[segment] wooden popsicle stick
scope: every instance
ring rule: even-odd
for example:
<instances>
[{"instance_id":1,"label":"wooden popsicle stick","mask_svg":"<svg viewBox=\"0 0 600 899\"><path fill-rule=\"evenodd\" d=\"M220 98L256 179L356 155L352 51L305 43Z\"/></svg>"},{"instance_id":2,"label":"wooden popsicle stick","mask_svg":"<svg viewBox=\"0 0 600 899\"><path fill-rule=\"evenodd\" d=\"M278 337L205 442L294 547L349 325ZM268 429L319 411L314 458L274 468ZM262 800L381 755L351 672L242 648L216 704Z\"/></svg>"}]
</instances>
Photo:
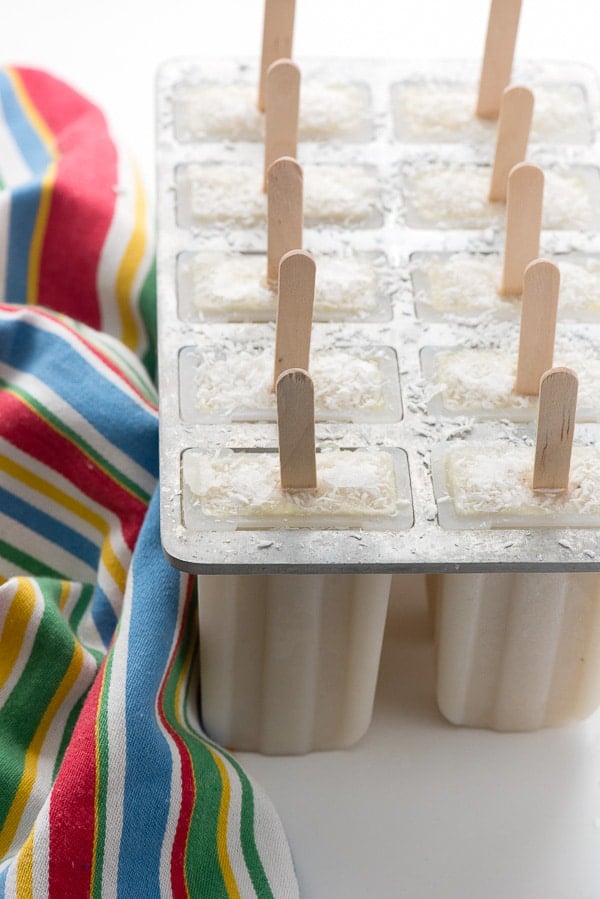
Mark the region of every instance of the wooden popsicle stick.
<instances>
[{"instance_id":1,"label":"wooden popsicle stick","mask_svg":"<svg viewBox=\"0 0 600 899\"><path fill-rule=\"evenodd\" d=\"M562 492L568 490L570 464L576 409L578 382L576 374L568 368L555 368L545 373L541 380L536 444L532 486L534 490L542 490Z\"/></svg>"},{"instance_id":2,"label":"wooden popsicle stick","mask_svg":"<svg viewBox=\"0 0 600 899\"><path fill-rule=\"evenodd\" d=\"M279 285L276 323L274 377L274 386L283 371L296 368L308 371L314 300L316 267L313 258L303 250L293 250L282 257L279 270Z\"/></svg>"},{"instance_id":3,"label":"wooden popsicle stick","mask_svg":"<svg viewBox=\"0 0 600 899\"><path fill-rule=\"evenodd\" d=\"M508 174L515 165L525 160L533 113L534 96L531 90L522 86L513 86L505 89L502 96L494 159L489 194L489 201L506 201Z\"/></svg>"},{"instance_id":4,"label":"wooden popsicle stick","mask_svg":"<svg viewBox=\"0 0 600 899\"><path fill-rule=\"evenodd\" d=\"M550 261L538 259L528 265L524 271L521 313L520 334L517 373L514 391L519 394L535 396L539 391L540 380L545 372L552 368L560 281L560 273L558 267Z\"/></svg>"},{"instance_id":5,"label":"wooden popsicle stick","mask_svg":"<svg viewBox=\"0 0 600 899\"><path fill-rule=\"evenodd\" d=\"M291 57L293 40L295 9L295 0L265 0L261 62L258 100L257 104L260 111L264 113L266 106L266 92L267 72L271 64L277 60Z\"/></svg>"},{"instance_id":6,"label":"wooden popsicle stick","mask_svg":"<svg viewBox=\"0 0 600 899\"><path fill-rule=\"evenodd\" d=\"M521 0L491 0L490 10L475 114L481 118L495 120L499 115L502 93L510 81L521 8Z\"/></svg>"},{"instance_id":7,"label":"wooden popsicle stick","mask_svg":"<svg viewBox=\"0 0 600 899\"><path fill-rule=\"evenodd\" d=\"M267 283L272 288L277 288L279 273L279 264L283 255L291 250L302 248L303 234L303 172L298 162L290 157L283 157L273 162L267 172L268 219L267 236Z\"/></svg>"},{"instance_id":8,"label":"wooden popsicle stick","mask_svg":"<svg viewBox=\"0 0 600 899\"><path fill-rule=\"evenodd\" d=\"M277 159L284 156L296 158L297 154L300 86L300 70L297 65L286 59L277 61L270 66L267 73L265 134L264 181L262 189L266 190L268 168Z\"/></svg>"},{"instance_id":9,"label":"wooden popsicle stick","mask_svg":"<svg viewBox=\"0 0 600 899\"><path fill-rule=\"evenodd\" d=\"M539 256L539 249L542 215L544 176L540 167L524 162L516 165L509 174L507 193L505 250L500 293L504 295L517 295L522 293L524 270L528 264Z\"/></svg>"},{"instance_id":10,"label":"wooden popsicle stick","mask_svg":"<svg viewBox=\"0 0 600 899\"><path fill-rule=\"evenodd\" d=\"M299 369L292 369L281 373L276 386L281 484L283 490L296 490L315 489L317 484L316 468L314 414L314 390L312 380L306 371Z\"/></svg>"}]
</instances>

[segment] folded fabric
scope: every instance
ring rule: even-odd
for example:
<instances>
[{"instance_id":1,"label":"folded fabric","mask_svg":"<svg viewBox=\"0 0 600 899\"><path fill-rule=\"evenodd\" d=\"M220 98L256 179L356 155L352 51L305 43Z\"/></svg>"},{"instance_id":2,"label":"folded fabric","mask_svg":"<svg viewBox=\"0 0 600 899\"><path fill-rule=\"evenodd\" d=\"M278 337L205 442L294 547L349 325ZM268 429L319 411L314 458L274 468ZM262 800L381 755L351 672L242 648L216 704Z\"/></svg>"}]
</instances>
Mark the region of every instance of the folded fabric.
<instances>
[{"instance_id":1,"label":"folded fabric","mask_svg":"<svg viewBox=\"0 0 600 899\"><path fill-rule=\"evenodd\" d=\"M0 302L42 304L115 337L142 358L151 372L154 360L155 317L153 255L150 212L137 166L128 154L120 151L113 139L107 119L99 109L74 90L43 72L26 68L0 68L0 198Z\"/></svg>"},{"instance_id":2,"label":"folded fabric","mask_svg":"<svg viewBox=\"0 0 600 899\"><path fill-rule=\"evenodd\" d=\"M160 546L157 492L157 396L143 359L152 368L152 247L138 181L129 179L100 111L66 86L42 73L15 69L0 71L0 172L5 186L0 193L0 217L8 239L0 242L0 280L9 303L0 304L0 896L85 897L91 896L292 897L299 893L285 836L271 803L231 756L203 735L197 712L197 632L193 580L167 565ZM94 179L95 153L112 160L111 176L102 168Z\"/></svg>"}]
</instances>

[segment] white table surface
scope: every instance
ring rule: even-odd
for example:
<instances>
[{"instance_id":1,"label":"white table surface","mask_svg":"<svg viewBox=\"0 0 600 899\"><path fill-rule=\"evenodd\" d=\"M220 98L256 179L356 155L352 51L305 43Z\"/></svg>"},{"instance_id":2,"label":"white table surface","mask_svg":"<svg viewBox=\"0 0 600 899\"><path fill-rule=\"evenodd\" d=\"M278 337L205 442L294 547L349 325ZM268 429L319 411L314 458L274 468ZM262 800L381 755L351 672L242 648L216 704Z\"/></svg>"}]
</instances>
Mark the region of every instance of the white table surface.
<instances>
[{"instance_id":1,"label":"white table surface","mask_svg":"<svg viewBox=\"0 0 600 899\"><path fill-rule=\"evenodd\" d=\"M396 899L600 899L600 716L567 729L520 735L506 735L454 728L438 716L433 697L433 662L420 578L404 581L405 602L397 589L390 610L372 728L354 750L278 759L243 753L241 760L272 798L287 830L304 899ZM253 56L259 52L262 23L262 0L225 0L155 4L116 0L99 3L76 0L25 0L6 9L0 29L1 62L28 64L48 69L94 99L108 113L121 140L133 150L150 182L153 176L154 74L161 60L184 56L203 58ZM488 10L488 0L297 0L295 57L478 58L482 51ZM600 9L594 0L524 0L516 55L526 59L572 60L600 67Z\"/></svg>"}]
</instances>

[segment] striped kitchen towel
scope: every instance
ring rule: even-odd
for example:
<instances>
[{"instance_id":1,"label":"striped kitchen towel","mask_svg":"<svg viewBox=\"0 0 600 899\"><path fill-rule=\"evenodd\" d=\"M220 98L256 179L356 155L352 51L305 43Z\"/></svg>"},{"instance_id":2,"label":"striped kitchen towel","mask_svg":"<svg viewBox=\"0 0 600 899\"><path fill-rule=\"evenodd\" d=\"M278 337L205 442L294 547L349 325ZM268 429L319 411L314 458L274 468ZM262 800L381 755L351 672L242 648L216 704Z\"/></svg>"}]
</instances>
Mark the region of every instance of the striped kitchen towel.
<instances>
[{"instance_id":1,"label":"striped kitchen towel","mask_svg":"<svg viewBox=\"0 0 600 899\"><path fill-rule=\"evenodd\" d=\"M146 364L152 356L152 245L141 188L130 163L124 163L99 110L63 84L40 72L11 69L0 71L0 137L1 211L0 282L7 302L0 304L0 897L36 897L296 897L298 892L288 846L279 820L267 797L245 774L234 758L203 735L197 715L197 631L192 579L167 565L160 546L157 492L157 397Z\"/></svg>"}]
</instances>

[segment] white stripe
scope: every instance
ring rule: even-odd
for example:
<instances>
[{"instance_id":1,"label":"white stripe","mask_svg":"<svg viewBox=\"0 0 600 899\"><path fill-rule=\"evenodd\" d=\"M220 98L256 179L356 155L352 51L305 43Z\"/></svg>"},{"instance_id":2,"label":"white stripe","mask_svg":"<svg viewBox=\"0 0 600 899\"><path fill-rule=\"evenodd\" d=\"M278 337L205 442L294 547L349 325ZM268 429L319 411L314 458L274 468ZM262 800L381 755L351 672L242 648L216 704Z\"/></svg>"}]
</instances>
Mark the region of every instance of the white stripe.
<instances>
[{"instance_id":1,"label":"white stripe","mask_svg":"<svg viewBox=\"0 0 600 899\"><path fill-rule=\"evenodd\" d=\"M0 867L0 872L7 866L9 869L6 878L6 886L4 895L4 899L19 899L17 892L17 861L14 857L6 860Z\"/></svg>"},{"instance_id":2,"label":"white stripe","mask_svg":"<svg viewBox=\"0 0 600 899\"><path fill-rule=\"evenodd\" d=\"M124 811L126 743L126 690L128 659L128 647L131 617L131 599L133 587L133 575L130 571L121 615L118 634L112 650L111 673L107 698L107 727L108 737L107 794L110 798L110 829L106 835L102 865L102 896L108 899L117 896L118 874Z\"/></svg>"},{"instance_id":3,"label":"white stripe","mask_svg":"<svg viewBox=\"0 0 600 899\"><path fill-rule=\"evenodd\" d=\"M101 637L98 631L92 616L91 603L84 614L77 628L76 636L80 643L90 650L96 651L102 654L106 654L107 648L106 643Z\"/></svg>"},{"instance_id":4,"label":"white stripe","mask_svg":"<svg viewBox=\"0 0 600 899\"><path fill-rule=\"evenodd\" d=\"M95 582L97 570L64 549L59 543L45 537L18 521L0 512L0 532L3 538L9 545L35 556L37 562L60 574L64 578L89 582Z\"/></svg>"},{"instance_id":5,"label":"white stripe","mask_svg":"<svg viewBox=\"0 0 600 899\"><path fill-rule=\"evenodd\" d=\"M2 162L0 168L2 179L8 187L12 188L30 181L34 173L24 158L3 114L0 117L0 158ZM3 109L0 104L0 112Z\"/></svg>"},{"instance_id":6,"label":"white stripe","mask_svg":"<svg viewBox=\"0 0 600 899\"><path fill-rule=\"evenodd\" d=\"M136 201L139 179L136 180L137 169L129 156L120 152L118 156L118 185L115 189L116 193L115 207L110 227L103 246L98 266L96 284L102 311L102 330L118 337L123 337L122 324L116 290L118 273L130 240L135 233L136 221ZM138 300L140 292L151 265L154 252L148 202L144 224L146 238L143 257L134 277L129 306L136 323L137 345L133 348L140 356L145 351L146 345L144 330L139 312Z\"/></svg>"},{"instance_id":7,"label":"white stripe","mask_svg":"<svg viewBox=\"0 0 600 899\"><path fill-rule=\"evenodd\" d=\"M64 619L68 622L81 596L82 590L82 583L73 582L69 584L69 591L68 596L60 611Z\"/></svg>"},{"instance_id":8,"label":"white stripe","mask_svg":"<svg viewBox=\"0 0 600 899\"><path fill-rule=\"evenodd\" d=\"M11 202L11 193L7 190L0 190L0 301L4 302L20 298L12 298L7 295L6 285L8 262L8 251L10 224Z\"/></svg>"},{"instance_id":9,"label":"white stripe","mask_svg":"<svg viewBox=\"0 0 600 899\"><path fill-rule=\"evenodd\" d=\"M19 585L16 579L10 579L0 586L0 638L4 628L6 618L13 599L18 589Z\"/></svg>"},{"instance_id":10,"label":"white stripe","mask_svg":"<svg viewBox=\"0 0 600 899\"><path fill-rule=\"evenodd\" d=\"M229 858L231 866L239 892L244 899L256 896L245 860L240 838L241 828L242 788L238 774L226 757L219 752L219 755L228 775L230 784L230 802L227 823L227 845Z\"/></svg>"},{"instance_id":11,"label":"white stripe","mask_svg":"<svg viewBox=\"0 0 600 899\"><path fill-rule=\"evenodd\" d=\"M280 820L269 798L258 784L250 778L254 795L254 816L255 820L254 829L255 843L267 879L274 895L284 897L288 899L299 899L299 889L289 845Z\"/></svg>"},{"instance_id":12,"label":"white stripe","mask_svg":"<svg viewBox=\"0 0 600 899\"><path fill-rule=\"evenodd\" d=\"M50 841L49 837L50 827L49 821L50 813L50 797L48 797L42 808L35 825L33 848L33 899L47 899L49 883L49 849Z\"/></svg>"}]
</instances>

